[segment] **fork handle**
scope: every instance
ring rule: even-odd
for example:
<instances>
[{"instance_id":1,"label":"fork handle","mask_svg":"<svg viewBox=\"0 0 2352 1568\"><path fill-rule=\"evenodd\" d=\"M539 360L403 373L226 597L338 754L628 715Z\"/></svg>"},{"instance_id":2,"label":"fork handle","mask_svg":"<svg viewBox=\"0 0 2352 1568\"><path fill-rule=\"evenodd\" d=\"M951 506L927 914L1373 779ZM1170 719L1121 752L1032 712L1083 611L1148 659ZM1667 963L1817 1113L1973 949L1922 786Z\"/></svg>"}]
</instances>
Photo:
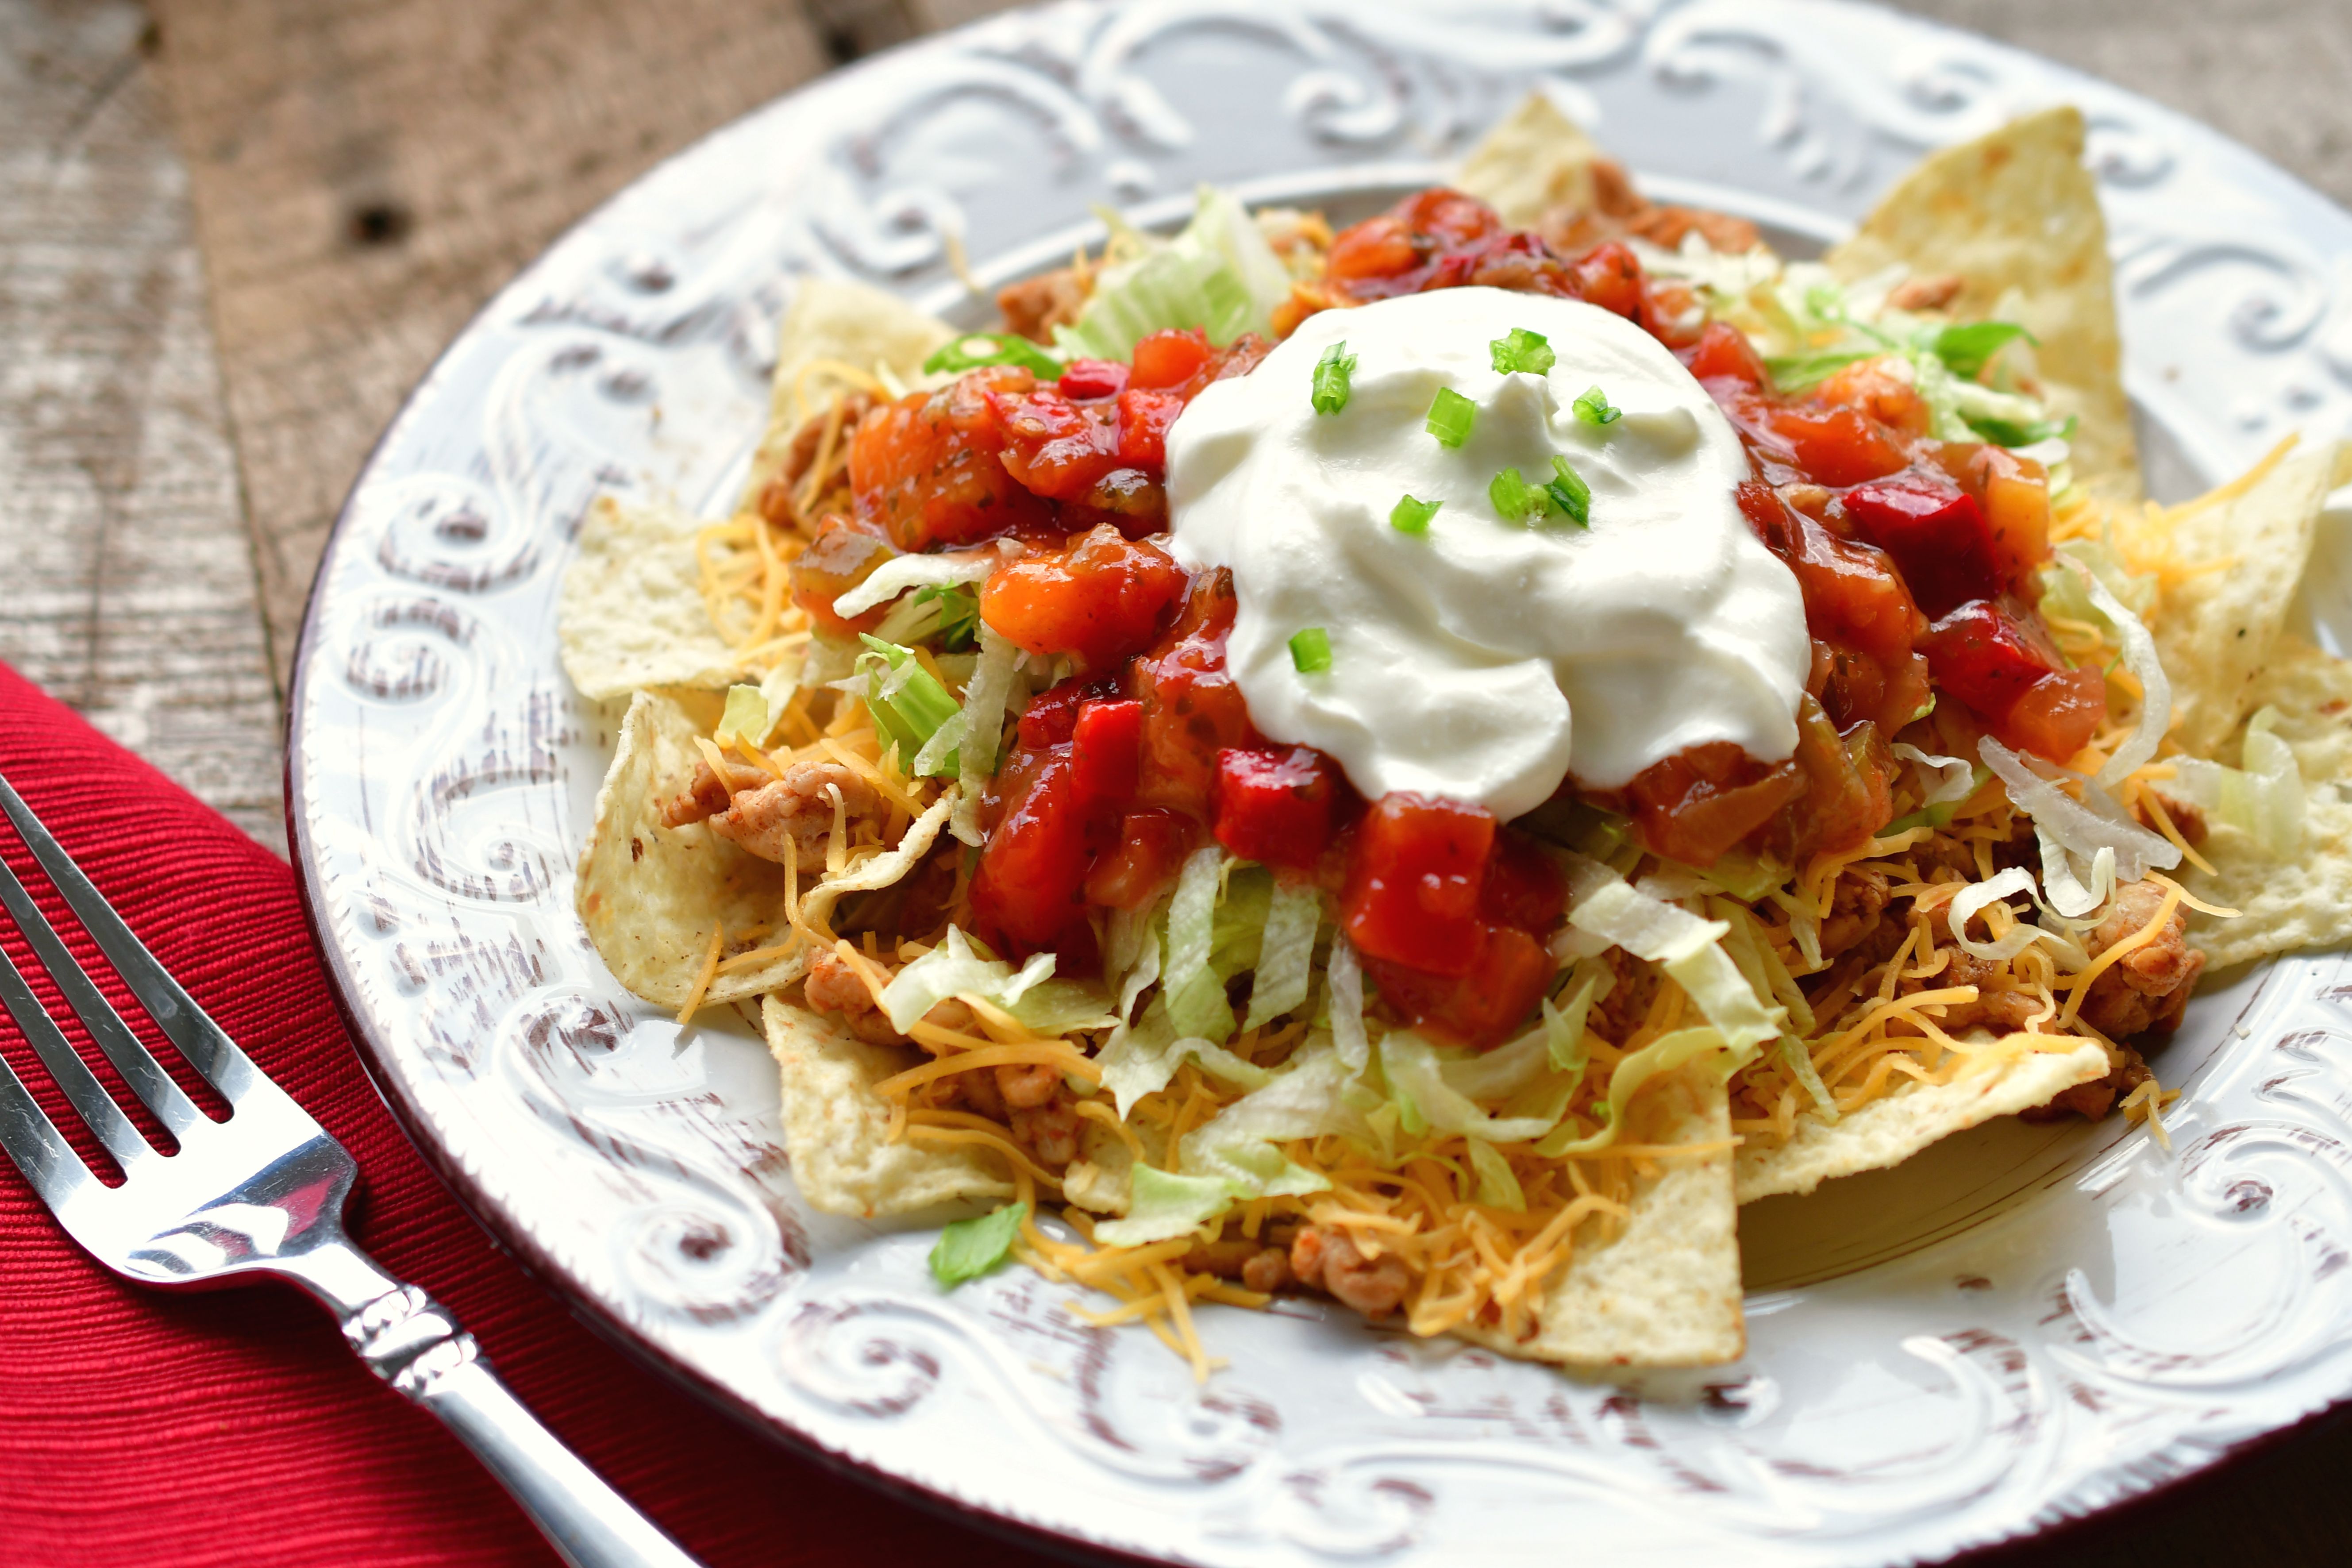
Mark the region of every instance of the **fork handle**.
<instances>
[{"instance_id":1,"label":"fork handle","mask_svg":"<svg viewBox=\"0 0 2352 1568\"><path fill-rule=\"evenodd\" d=\"M395 1280L345 1241L281 1262L336 1314L346 1341L374 1373L404 1396L439 1417L501 1482L567 1563L576 1568L700 1568L694 1559L595 1473L533 1415L492 1371L471 1335L422 1289Z\"/></svg>"}]
</instances>

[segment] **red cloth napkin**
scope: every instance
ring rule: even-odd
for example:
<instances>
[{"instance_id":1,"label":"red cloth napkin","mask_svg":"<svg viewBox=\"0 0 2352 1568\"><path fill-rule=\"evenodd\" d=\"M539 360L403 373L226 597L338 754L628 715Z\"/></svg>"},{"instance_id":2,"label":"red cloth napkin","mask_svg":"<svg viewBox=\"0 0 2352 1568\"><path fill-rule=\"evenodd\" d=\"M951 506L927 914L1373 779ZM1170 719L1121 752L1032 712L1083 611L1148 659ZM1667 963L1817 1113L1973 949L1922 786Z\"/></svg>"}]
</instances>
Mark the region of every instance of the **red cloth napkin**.
<instances>
[{"instance_id":1,"label":"red cloth napkin","mask_svg":"<svg viewBox=\"0 0 2352 1568\"><path fill-rule=\"evenodd\" d=\"M456 1312L520 1397L585 1459L710 1565L935 1562L983 1568L1034 1557L800 1458L656 1375L583 1327L488 1241L422 1163L381 1103L338 1022L289 868L169 781L0 665L0 768L162 961L262 1067L352 1152L362 1170L353 1235L391 1272L425 1287ZM0 1561L53 1568L556 1563L527 1520L440 1425L382 1385L349 1353L325 1312L291 1287L271 1284L206 1293L163 1292L118 1279L68 1241L10 1163L0 1159ZM0 826L4 852L93 972L112 982L12 833ZM0 1020L0 1048L86 1152L93 1150L13 1026ZM10 922L0 939L58 1017L68 1016ZM105 1062L80 1038L85 1055L128 1105ZM145 1024L114 985L119 1007Z\"/></svg>"}]
</instances>

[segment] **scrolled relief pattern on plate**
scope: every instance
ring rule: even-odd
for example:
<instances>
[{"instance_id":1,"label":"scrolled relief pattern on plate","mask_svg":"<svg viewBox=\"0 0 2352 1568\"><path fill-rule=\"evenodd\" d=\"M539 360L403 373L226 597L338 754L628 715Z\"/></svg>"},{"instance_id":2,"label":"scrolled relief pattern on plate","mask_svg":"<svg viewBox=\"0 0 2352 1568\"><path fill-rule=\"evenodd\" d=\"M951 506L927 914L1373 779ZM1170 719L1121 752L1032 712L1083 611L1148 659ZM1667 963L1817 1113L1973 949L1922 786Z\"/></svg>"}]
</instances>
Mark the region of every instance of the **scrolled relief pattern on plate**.
<instances>
[{"instance_id":1,"label":"scrolled relief pattern on plate","mask_svg":"<svg viewBox=\"0 0 2352 1568\"><path fill-rule=\"evenodd\" d=\"M1237 108L1307 163L1449 153L1537 72L1557 91L1757 92L1759 144L1843 212L1919 148L1976 133L2019 106L2080 95L2113 220L2135 353L2150 331L2226 390L2255 385L2315 418L2352 390L2347 279L2261 212L2216 238L2193 227L2182 195L2219 179L2210 142L2119 94L1954 35L1821 5L1559 5L1520 19L1432 22L1390 7L1206 4L1054 10L992 22L863 81L857 114L822 122L766 110L576 233L519 283L473 341L482 389L470 442L394 445L363 481L322 590L332 723L305 736L314 774L338 734L363 739L370 814L313 805L313 832L343 866L332 929L385 979L374 1018L400 1070L434 1082L436 1131L589 1295L772 1415L838 1446L967 1384L1049 1440L1032 1518L1073 1479L1208 1488L1187 1551L1277 1542L1326 1560L1407 1555L1429 1544L1465 1458L1525 1477L1535 1494L1698 1531L1746 1531L1782 1543L1983 1541L2136 1490L2223 1453L2245 1427L2212 1393L2280 1382L2305 1408L2343 1394L2351 1093L2338 996L2294 1011L2260 1082L2191 1085L2177 1173L2136 1142L2132 1157L2171 1203L2139 1211L2189 1248L2261 1237L2283 1282L2199 1369L2091 1271L1971 1293L1963 1319L1917 1333L1876 1317L1850 1326L1849 1358L1887 1369L1874 1414L1841 1407L1835 1381L1764 1336L1747 1366L1612 1390L1459 1348L1375 1338L1346 1399L1307 1400L1234 1315L1211 1313L1210 1331L1259 1354L1199 1394L1146 1335L1090 1329L1058 1310L1069 1289L1004 1277L942 1300L822 1268L774 1144L725 1106L690 1038L620 999L572 927L569 882L593 718L566 695L551 653L513 636L551 626L554 586L582 510L599 488L711 494L719 460L673 439L696 399L757 419L773 332L797 274L823 268L911 287L997 185L909 174L900 154L944 109L1001 119L1023 157L1044 138L1065 177L1031 218L1075 222L1097 189L1135 196L1187 189L1206 152L1156 63L1195 37L1243 44L1287 72L1286 90ZM1885 1421L1916 1426L1917 1441L1855 1463L1853 1445ZM1136 1546L1105 1513L1061 1521L1085 1535ZM2171 308L2221 280L2239 291L2195 312ZM2298 356L2313 356L2319 395L2296 398ZM1356 1361L1339 1322L1324 1371Z\"/></svg>"}]
</instances>

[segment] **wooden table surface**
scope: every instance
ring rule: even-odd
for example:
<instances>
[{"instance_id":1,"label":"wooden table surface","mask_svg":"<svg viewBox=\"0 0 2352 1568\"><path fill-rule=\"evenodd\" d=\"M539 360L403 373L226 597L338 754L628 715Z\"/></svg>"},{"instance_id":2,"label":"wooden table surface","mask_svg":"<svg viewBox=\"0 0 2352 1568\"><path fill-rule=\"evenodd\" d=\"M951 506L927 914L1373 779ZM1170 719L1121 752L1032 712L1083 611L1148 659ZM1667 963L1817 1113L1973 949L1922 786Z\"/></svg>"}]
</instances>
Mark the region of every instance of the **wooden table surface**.
<instances>
[{"instance_id":1,"label":"wooden table surface","mask_svg":"<svg viewBox=\"0 0 2352 1568\"><path fill-rule=\"evenodd\" d=\"M842 61L999 8L994 0L49 0L0 1L0 655L283 854L279 707L301 608L330 521L373 441L434 356L494 289L591 205L685 142ZM2352 195L2352 0L1906 0L1905 8L1986 33L2098 74L2207 121L2347 205ZM2352 1562L2352 1430L2302 1436L2119 1518L2009 1556L2038 1564Z\"/></svg>"}]
</instances>

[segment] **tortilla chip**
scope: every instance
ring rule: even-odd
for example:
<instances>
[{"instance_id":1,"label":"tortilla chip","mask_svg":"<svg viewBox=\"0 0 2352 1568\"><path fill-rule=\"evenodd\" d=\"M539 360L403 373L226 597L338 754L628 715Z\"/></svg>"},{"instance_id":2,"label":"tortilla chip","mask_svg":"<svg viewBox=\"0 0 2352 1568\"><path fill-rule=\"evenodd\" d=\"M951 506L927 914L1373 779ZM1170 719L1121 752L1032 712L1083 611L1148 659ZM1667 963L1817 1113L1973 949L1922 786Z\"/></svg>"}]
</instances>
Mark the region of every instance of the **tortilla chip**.
<instances>
[{"instance_id":1,"label":"tortilla chip","mask_svg":"<svg viewBox=\"0 0 2352 1568\"><path fill-rule=\"evenodd\" d=\"M1882 200L1853 236L1823 258L1840 278L1853 280L1900 264L1920 276L1958 274L1965 285L1948 310L1958 321L2006 320L2026 327L2039 342L2032 355L2052 413L2080 421L2071 442L2073 472L2091 494L2115 501L2137 500L2142 488L2127 402L2120 378L2121 350L2105 230L2094 178L2082 163L2085 126L2078 110L2063 106L2027 116L1972 142L1927 156Z\"/></svg>"},{"instance_id":2,"label":"tortilla chip","mask_svg":"<svg viewBox=\"0 0 2352 1568\"><path fill-rule=\"evenodd\" d=\"M762 1005L764 1027L782 1080L782 1115L786 1148L796 1185L810 1205L822 1212L866 1218L907 1213L958 1199L1009 1197L1015 1190L999 1157L970 1147L888 1142L889 1105L874 1089L875 1084L929 1058L917 1049L866 1045L837 1031L814 1014L771 995Z\"/></svg>"},{"instance_id":3,"label":"tortilla chip","mask_svg":"<svg viewBox=\"0 0 2352 1568\"><path fill-rule=\"evenodd\" d=\"M562 667L581 693L597 701L655 687L722 689L747 677L744 666L712 626L702 591L694 542L700 521L668 507L625 508L606 495L593 501L582 530L579 553L565 573L559 608L558 628Z\"/></svg>"},{"instance_id":4,"label":"tortilla chip","mask_svg":"<svg viewBox=\"0 0 2352 1568\"><path fill-rule=\"evenodd\" d=\"M738 510L755 510L760 495L782 468L792 442L806 417L824 405L806 406L803 395L803 372L810 377L809 393L816 392L823 372L810 368L828 363L867 376L882 366L905 384L919 379L924 359L956 334L949 324L915 310L897 296L857 282L814 277L803 279L780 330L770 420L755 455ZM824 384L836 387L844 377Z\"/></svg>"},{"instance_id":5,"label":"tortilla chip","mask_svg":"<svg viewBox=\"0 0 2352 1568\"><path fill-rule=\"evenodd\" d=\"M1736 1159L1737 1202L1743 1204L1778 1194L1810 1194L1826 1179L1895 1166L1939 1140L1994 1118L2043 1104L2064 1089L2105 1076L2111 1068L2105 1047L2089 1042L2068 1053L2033 1052L1963 1076L1946 1085L1915 1081L1830 1123L1808 1113L1798 1116L1794 1135L1778 1147L1753 1142L1741 1145Z\"/></svg>"},{"instance_id":6,"label":"tortilla chip","mask_svg":"<svg viewBox=\"0 0 2352 1568\"><path fill-rule=\"evenodd\" d=\"M2213 823L2200 850L2215 866L2215 874L2188 872L2184 883L2197 897L2241 911L2235 920L2193 917L2189 938L2218 968L2279 952L2352 942L2352 665L2294 637L2282 637L2267 667L2247 687L2244 705L2251 710L2274 706L2281 716L2275 731L2294 751L2305 785L2305 837L2302 851L2284 863L2263 852L2245 835L2223 824Z\"/></svg>"},{"instance_id":7,"label":"tortilla chip","mask_svg":"<svg viewBox=\"0 0 2352 1568\"><path fill-rule=\"evenodd\" d=\"M1517 109L1489 131L1462 163L1454 184L1457 189L1488 203L1511 228L1531 228L1553 207L1590 210L1596 203L1591 164L1602 155L1597 144L1540 90L1530 93Z\"/></svg>"},{"instance_id":8,"label":"tortilla chip","mask_svg":"<svg viewBox=\"0 0 2352 1568\"><path fill-rule=\"evenodd\" d=\"M698 823L672 830L658 822L662 803L686 789L699 754L692 742L699 729L677 700L639 691L623 721L617 750L597 797L593 825L577 872L574 905L598 953L623 986L647 1001L673 1010L685 1005L709 957L714 923L733 934L767 927L765 935L730 937L724 952L778 942L784 926L782 868L748 854ZM792 983L805 966L805 956L795 953L714 976L703 997L706 1005L757 995Z\"/></svg>"},{"instance_id":9,"label":"tortilla chip","mask_svg":"<svg viewBox=\"0 0 2352 1568\"><path fill-rule=\"evenodd\" d=\"M2245 491L2187 512L2169 531L2176 555L2184 565L2227 563L2168 585L2149 617L2149 627L2173 689L2172 741L2192 755L2210 756L2251 710L2248 687L2269 662L2309 560L2325 498L2352 458L2352 447L2330 446L2282 461Z\"/></svg>"},{"instance_id":10,"label":"tortilla chip","mask_svg":"<svg viewBox=\"0 0 2352 1568\"><path fill-rule=\"evenodd\" d=\"M1657 1162L1658 1174L1638 1185L1624 1228L1611 1240L1577 1247L1563 1275L1548 1283L1538 1331L1528 1341L1513 1340L1495 1325L1464 1324L1452 1331L1465 1339L1514 1357L1580 1366L1654 1367L1721 1364L1745 1353L1745 1331L1730 1152L1702 1158ZM1625 1137L1640 1144L1728 1141L1727 1091L1701 1068L1691 1068L1657 1082L1629 1107Z\"/></svg>"}]
</instances>

